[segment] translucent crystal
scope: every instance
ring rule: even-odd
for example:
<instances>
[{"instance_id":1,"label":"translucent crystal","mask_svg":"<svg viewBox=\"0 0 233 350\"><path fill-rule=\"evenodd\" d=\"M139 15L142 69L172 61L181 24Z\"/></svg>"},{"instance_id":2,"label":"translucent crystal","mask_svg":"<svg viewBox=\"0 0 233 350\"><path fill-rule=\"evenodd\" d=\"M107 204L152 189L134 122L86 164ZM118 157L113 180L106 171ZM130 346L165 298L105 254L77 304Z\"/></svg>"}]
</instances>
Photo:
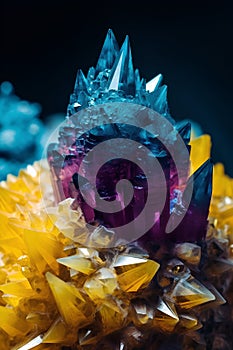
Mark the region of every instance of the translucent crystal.
<instances>
[{"instance_id":1,"label":"translucent crystal","mask_svg":"<svg viewBox=\"0 0 233 350\"><path fill-rule=\"evenodd\" d=\"M141 77L138 70L134 71L128 37L119 52L113 33L109 31L96 68L90 68L86 77L78 70L74 92L71 96L68 114L83 110L83 118L69 117L60 131L58 143L49 146L48 152L55 197L60 204L55 204L47 170L37 164L21 171L18 177L8 176L7 181L0 184L0 350L32 350L60 350L65 348L82 350L191 349L232 349L232 264L231 253L233 221L233 203L232 180L225 175L221 166L214 167L214 186L207 237L205 239L211 194L212 163L207 160L209 149L203 150L201 154L191 154L193 178L188 182L189 168L185 163L182 170L182 186L188 190L192 179L195 186L190 204L187 199L187 193L176 187L176 171L173 159L153 135L127 125L135 116L130 115L129 110L120 109L122 125L108 125L112 115L107 108L101 128L95 128L97 115L89 115L83 108L107 102L118 101L132 102L155 109L172 123L169 133L161 127L155 126L158 134L164 134L173 145L179 133L187 150L190 150L190 123L184 122L176 124L169 115L166 96L167 88L161 85L160 75L147 84ZM80 196L77 174L81 160L95 145L111 136L116 138L120 135L134 137L145 145L159 161L163 169L167 187L167 198L163 214L156 216L156 223L144 237L129 244L123 240L116 240L114 228L126 219L134 219L139 213L147 195L146 177L131 164L114 161L105 165L101 171L97 186L103 198L110 200L116 195L123 200L122 192L116 193L115 184L127 174L132 181L135 205L116 215L102 215L94 208L88 207ZM172 212L179 216L182 210L186 210L186 215L177 230L170 235L165 233L166 223ZM160 201L160 182L155 171L152 191L157 194L156 200ZM93 188L83 179L83 188L95 204ZM92 126L92 130L83 136L83 125ZM154 120L148 115L151 131L155 131ZM208 138L204 138L203 147L209 148ZM193 144L193 149L200 146L200 140Z\"/></svg>"},{"instance_id":2,"label":"translucent crystal","mask_svg":"<svg viewBox=\"0 0 233 350\"><path fill-rule=\"evenodd\" d=\"M132 300L132 304L134 312L135 315L134 320L135 325L140 326L146 324L151 324L154 317L154 311L153 307L149 305L147 301L142 299L135 299L137 300Z\"/></svg>"},{"instance_id":3,"label":"translucent crystal","mask_svg":"<svg viewBox=\"0 0 233 350\"><path fill-rule=\"evenodd\" d=\"M83 258L78 255L73 255L63 258L57 259L57 260L59 263L64 265L79 272L81 272L87 275L88 275L94 272L95 270L91 260L86 258Z\"/></svg>"},{"instance_id":4,"label":"translucent crystal","mask_svg":"<svg viewBox=\"0 0 233 350\"><path fill-rule=\"evenodd\" d=\"M124 291L131 292L136 292L141 288L145 288L150 282L156 273L160 266L157 262L143 258L139 258L128 255L120 255L113 264L113 266L117 272L118 280L119 284Z\"/></svg>"},{"instance_id":5,"label":"translucent crystal","mask_svg":"<svg viewBox=\"0 0 233 350\"><path fill-rule=\"evenodd\" d=\"M52 325L43 337L43 343L53 344L57 344L62 343L60 344L70 345L78 340L74 333L69 331L69 327L61 320L63 319L58 318Z\"/></svg>"},{"instance_id":6,"label":"translucent crystal","mask_svg":"<svg viewBox=\"0 0 233 350\"><path fill-rule=\"evenodd\" d=\"M191 125L189 122L175 123L169 113L167 101L167 86L160 84L163 76L159 75L146 84L140 77L139 71L133 68L132 56L128 36L119 51L113 32L109 30L96 68L89 68L87 78L79 69L74 89L68 108L68 115L67 122L60 128L58 144L50 144L48 151L48 158L50 165L57 202L69 197L75 198L76 208L81 210L87 223L97 222L111 231L116 227L124 225L136 218L141 211L145 203L147 195L147 179L136 166L122 160L112 160L101 167L96 180L97 192L104 201L118 200L121 194L116 189L116 184L123 179L127 179L132 183L134 191L132 203L128 206L125 202L126 198L121 199L123 210L114 214L102 213L97 208L96 196L93 188L83 173L81 183L78 175L81 163L85 156L92 154L92 149L102 141L114 138L126 137L135 140L149 148L162 167L165 176L167 189L169 194L164 207L163 213L154 213L155 221L153 226L139 242L149 250L149 241L154 240L159 241L168 239L177 242L194 242L202 240L206 233L208 212L211 194L212 176L212 164L207 159L207 152L203 158L196 159L198 151L191 155L192 170L193 177L188 181L188 177L190 173L189 164L183 164L181 178L182 185L186 189L182 197L182 192L177 186L177 176L176 166L171 156L159 141L157 135L164 135L164 127L160 126L152 115L148 114L148 129L151 133L135 128L130 124L138 120L140 127L140 117L146 106L154 110L170 122L171 130L166 132L166 137L173 148L177 147L177 134L184 142L184 146L180 151L181 156L190 150L190 144ZM104 247L109 246L115 242L115 237L107 235L102 239L98 227L92 237L88 237L86 243L84 229L76 235L78 240L81 244L92 245L96 244L100 247L101 240ZM175 221L185 212L185 218L170 237L164 235L171 212ZM161 185L155 171L152 175L154 187L149 190L155 200L159 201L161 194ZM114 102L134 103L142 107L134 113L125 107L118 110L111 109ZM95 107L102 104L101 112L85 113L83 108L90 107ZM119 115L119 125L112 124L112 114ZM194 182L194 187L191 204L187 198ZM71 238L72 233L71 227L66 227L67 232ZM92 205L88 204L82 196L90 198ZM102 126L96 127L96 120L102 121ZM198 147L199 143L194 141L194 150ZM74 114L81 111L80 117ZM193 216L200 219L193 221ZM148 218L143 218L144 225ZM84 130L88 127L89 131L84 133Z\"/></svg>"},{"instance_id":7,"label":"translucent crystal","mask_svg":"<svg viewBox=\"0 0 233 350\"><path fill-rule=\"evenodd\" d=\"M0 86L0 153L0 180L5 180L8 173L16 175L22 166L25 166L36 159L41 157L42 145L42 136L44 131L44 127L38 117L41 109L39 104L27 102L19 99L14 93L12 84L9 82L3 82Z\"/></svg>"},{"instance_id":8,"label":"translucent crystal","mask_svg":"<svg viewBox=\"0 0 233 350\"><path fill-rule=\"evenodd\" d=\"M179 318L174 305L171 302L163 300L160 297L159 300L155 310L154 316L153 323L155 327L160 329L164 332L169 332L173 331L176 325L179 321Z\"/></svg>"},{"instance_id":9,"label":"translucent crystal","mask_svg":"<svg viewBox=\"0 0 233 350\"><path fill-rule=\"evenodd\" d=\"M126 305L121 305L119 301L104 300L101 304L98 310L98 314L100 315L102 323L104 333L107 334L112 332L115 330L121 329L128 321L127 320L127 311Z\"/></svg>"},{"instance_id":10,"label":"translucent crystal","mask_svg":"<svg viewBox=\"0 0 233 350\"><path fill-rule=\"evenodd\" d=\"M107 69L111 69L119 53L119 51L118 44L116 40L113 32L109 29L104 43L96 66L96 73L102 72Z\"/></svg>"},{"instance_id":11,"label":"translucent crystal","mask_svg":"<svg viewBox=\"0 0 233 350\"><path fill-rule=\"evenodd\" d=\"M197 280L195 278L191 277L188 279L181 279L174 288L171 292L171 297L176 305L183 309L189 309L201 304L211 301L215 300L215 296L203 285Z\"/></svg>"},{"instance_id":12,"label":"translucent crystal","mask_svg":"<svg viewBox=\"0 0 233 350\"><path fill-rule=\"evenodd\" d=\"M73 286L68 284L49 272L47 272L46 277L54 297L59 311L62 317L67 324L73 327L84 325L89 321L87 315L86 317L85 312L89 311L89 318L91 314L91 308L85 304L85 300L81 294L78 289Z\"/></svg>"},{"instance_id":13,"label":"translucent crystal","mask_svg":"<svg viewBox=\"0 0 233 350\"><path fill-rule=\"evenodd\" d=\"M175 247L174 251L177 256L178 257L189 264L194 265L198 265L200 261L201 255L201 247L195 244L186 242L188 243L177 244Z\"/></svg>"},{"instance_id":14,"label":"translucent crystal","mask_svg":"<svg viewBox=\"0 0 233 350\"><path fill-rule=\"evenodd\" d=\"M105 268L101 268L97 273L92 275L91 277L87 279L84 285L84 288L89 297L93 300L104 299L109 295L112 295L115 290L118 286L116 276L114 272L110 269Z\"/></svg>"}]
</instances>

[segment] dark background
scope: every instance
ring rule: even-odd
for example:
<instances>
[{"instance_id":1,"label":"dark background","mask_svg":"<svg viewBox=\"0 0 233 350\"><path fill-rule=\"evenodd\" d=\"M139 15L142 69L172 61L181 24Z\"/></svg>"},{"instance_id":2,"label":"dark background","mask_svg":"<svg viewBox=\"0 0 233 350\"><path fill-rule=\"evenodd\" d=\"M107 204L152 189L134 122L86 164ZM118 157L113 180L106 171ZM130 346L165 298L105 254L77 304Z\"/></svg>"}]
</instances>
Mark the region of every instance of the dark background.
<instances>
[{"instance_id":1,"label":"dark background","mask_svg":"<svg viewBox=\"0 0 233 350\"><path fill-rule=\"evenodd\" d=\"M97 1L93 2L68 0L64 1L44 1L6 0L1 4L2 29L0 73L0 81L9 80L14 84L16 92L21 98L41 103L43 109L41 118L46 118L49 114L60 112L65 113L69 95L72 91L77 68L82 68L85 73L90 66L95 65L108 28L112 28L121 45L126 34L130 35L135 67L139 67L142 76L149 80L158 73L164 74L164 81L169 87L168 96L172 116L177 120L189 118L201 124L204 131L212 134L213 146L213 159L224 163L229 174L233 177L233 100L232 96L233 68L233 13L230 1L174 1L160 0L135 2L131 1Z\"/></svg>"}]
</instances>

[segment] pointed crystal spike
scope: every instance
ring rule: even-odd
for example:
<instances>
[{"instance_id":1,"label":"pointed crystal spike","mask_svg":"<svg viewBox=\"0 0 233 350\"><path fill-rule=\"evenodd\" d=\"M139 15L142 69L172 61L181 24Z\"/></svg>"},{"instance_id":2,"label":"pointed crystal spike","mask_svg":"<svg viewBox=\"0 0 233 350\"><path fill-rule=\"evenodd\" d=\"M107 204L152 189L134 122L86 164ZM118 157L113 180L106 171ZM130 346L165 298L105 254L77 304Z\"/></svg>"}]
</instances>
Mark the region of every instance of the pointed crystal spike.
<instances>
[{"instance_id":1,"label":"pointed crystal spike","mask_svg":"<svg viewBox=\"0 0 233 350\"><path fill-rule=\"evenodd\" d=\"M173 331L173 330L178 322L179 322L179 318L174 305L171 302L163 300L159 297L158 303L155 310L153 323L155 327L164 332L169 332Z\"/></svg>"},{"instance_id":2,"label":"pointed crystal spike","mask_svg":"<svg viewBox=\"0 0 233 350\"><path fill-rule=\"evenodd\" d=\"M105 40L96 66L96 74L105 70L106 69L111 69L116 59L119 52L119 47L113 32L111 29L109 29Z\"/></svg>"},{"instance_id":3,"label":"pointed crystal spike","mask_svg":"<svg viewBox=\"0 0 233 350\"><path fill-rule=\"evenodd\" d=\"M193 179L192 178L193 184L193 193L192 199L190 204L194 207L198 208L200 209L203 216L207 217L209 212L209 207L212 191L212 182L213 164L211 160L212 159L209 159L192 175ZM185 197L185 192L184 195Z\"/></svg>"},{"instance_id":4,"label":"pointed crystal spike","mask_svg":"<svg viewBox=\"0 0 233 350\"><path fill-rule=\"evenodd\" d=\"M85 314L86 309L85 304L86 304L81 294L75 286L68 284L62 280L51 273L47 271L46 277L55 300L59 311L63 319L69 326L74 327L80 325L87 324L88 319Z\"/></svg>"},{"instance_id":5,"label":"pointed crystal spike","mask_svg":"<svg viewBox=\"0 0 233 350\"><path fill-rule=\"evenodd\" d=\"M154 104L154 109L158 112L162 114L166 113L168 108L167 97L167 87L168 86L164 85L158 89L158 94Z\"/></svg>"},{"instance_id":6,"label":"pointed crystal spike","mask_svg":"<svg viewBox=\"0 0 233 350\"><path fill-rule=\"evenodd\" d=\"M196 279L191 276L188 280L182 279L180 280L172 291L170 296L177 306L183 309L189 309L197 306L207 302L215 300L215 296L203 285Z\"/></svg>"},{"instance_id":7,"label":"pointed crystal spike","mask_svg":"<svg viewBox=\"0 0 233 350\"><path fill-rule=\"evenodd\" d=\"M94 67L90 67L87 74L87 79L89 83L92 79L93 81L95 77L95 68Z\"/></svg>"},{"instance_id":8,"label":"pointed crystal spike","mask_svg":"<svg viewBox=\"0 0 233 350\"><path fill-rule=\"evenodd\" d=\"M176 124L176 128L180 135L184 141L186 145L189 144L190 140L191 132L191 123L189 122L183 121L185 122L180 122Z\"/></svg>"},{"instance_id":9,"label":"pointed crystal spike","mask_svg":"<svg viewBox=\"0 0 233 350\"><path fill-rule=\"evenodd\" d=\"M88 82L84 74L81 69L78 69L78 70L75 83L74 89L74 93L76 96L82 91L83 91L87 92Z\"/></svg>"},{"instance_id":10,"label":"pointed crystal spike","mask_svg":"<svg viewBox=\"0 0 233 350\"><path fill-rule=\"evenodd\" d=\"M132 57L130 45L128 36L126 36L126 38L122 46L118 57L111 71L110 76L108 90L121 90L127 93L127 94L131 94L134 95L135 89L135 75L133 67Z\"/></svg>"},{"instance_id":11,"label":"pointed crystal spike","mask_svg":"<svg viewBox=\"0 0 233 350\"><path fill-rule=\"evenodd\" d=\"M54 344L58 344L62 343L64 345L71 345L75 342L77 341L77 334L76 332L72 332L69 326L64 323L61 318L58 318L51 326L49 329L45 334L43 338L43 343Z\"/></svg>"},{"instance_id":12,"label":"pointed crystal spike","mask_svg":"<svg viewBox=\"0 0 233 350\"><path fill-rule=\"evenodd\" d=\"M94 272L95 270L92 263L90 259L85 258L78 255L73 255L71 256L70 256L58 259L57 260L59 263L64 265L72 269L85 274L88 275Z\"/></svg>"},{"instance_id":13,"label":"pointed crystal spike","mask_svg":"<svg viewBox=\"0 0 233 350\"><path fill-rule=\"evenodd\" d=\"M175 229L170 237L173 240L180 243L183 242L197 242L201 240L205 237L207 228L207 220L212 190L212 177L213 165L211 160L209 159L191 176L184 192L182 200L184 207L188 209L183 219L176 229ZM192 194L191 202L187 201L188 194L191 188ZM187 232L187 227L189 227L188 235Z\"/></svg>"},{"instance_id":14,"label":"pointed crystal spike","mask_svg":"<svg viewBox=\"0 0 233 350\"><path fill-rule=\"evenodd\" d=\"M39 272L43 273L46 269L48 265L54 272L58 273L59 266L56 260L58 257L63 255L62 246L55 238L52 233L38 231L29 229L25 229L24 234L24 238L28 251L28 255L32 261L33 261Z\"/></svg>"},{"instance_id":15,"label":"pointed crystal spike","mask_svg":"<svg viewBox=\"0 0 233 350\"><path fill-rule=\"evenodd\" d=\"M141 81L139 71L137 68L135 71L135 85L136 91L140 91L142 87L142 79Z\"/></svg>"},{"instance_id":16,"label":"pointed crystal spike","mask_svg":"<svg viewBox=\"0 0 233 350\"><path fill-rule=\"evenodd\" d=\"M43 340L43 336L42 335L38 335L40 336L37 336L25 344L17 348L17 350L30 350L35 348L41 344L42 344Z\"/></svg>"},{"instance_id":17,"label":"pointed crystal spike","mask_svg":"<svg viewBox=\"0 0 233 350\"><path fill-rule=\"evenodd\" d=\"M148 259L142 258L138 258L133 256L127 255L120 255L116 260L113 265L117 273L118 277L118 281L121 287L124 291L131 292L137 292L139 289L144 288L149 284L159 268L160 265L156 262Z\"/></svg>"},{"instance_id":18,"label":"pointed crystal spike","mask_svg":"<svg viewBox=\"0 0 233 350\"><path fill-rule=\"evenodd\" d=\"M146 84L146 91L151 92L152 92L158 87L159 87L160 84L163 78L162 74L159 74L147 83Z\"/></svg>"},{"instance_id":19,"label":"pointed crystal spike","mask_svg":"<svg viewBox=\"0 0 233 350\"><path fill-rule=\"evenodd\" d=\"M123 52L122 54L121 52L119 60L113 75L111 78L109 88L109 90L118 90L119 86L120 76L121 72L121 68L123 56Z\"/></svg>"}]
</instances>

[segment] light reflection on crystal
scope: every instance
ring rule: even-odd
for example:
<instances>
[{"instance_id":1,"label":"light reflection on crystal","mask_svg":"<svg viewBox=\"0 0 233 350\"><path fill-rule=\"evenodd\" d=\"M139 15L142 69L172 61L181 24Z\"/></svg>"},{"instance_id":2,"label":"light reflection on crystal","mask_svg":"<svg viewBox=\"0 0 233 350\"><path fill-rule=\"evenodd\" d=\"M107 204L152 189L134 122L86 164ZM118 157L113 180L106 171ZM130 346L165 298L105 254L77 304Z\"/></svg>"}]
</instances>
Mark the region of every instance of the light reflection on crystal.
<instances>
[{"instance_id":1,"label":"light reflection on crystal","mask_svg":"<svg viewBox=\"0 0 233 350\"><path fill-rule=\"evenodd\" d=\"M207 237L204 242L211 189L212 164L206 160L209 156L210 143L208 137L192 143L191 153L192 171L197 168L194 174L194 194L185 223L176 234L174 241L154 241L153 235L144 240L132 243L126 246L123 242L115 248L109 248L109 243L114 236L114 231L96 221L93 230L89 231L78 201L68 198L50 209L53 202L48 176L48 170L37 164L20 172L19 177L10 176L0 184L0 247L1 251L0 270L0 350L29 350L34 348L40 350L60 350L66 347L81 350L97 350L174 349L204 349L227 350L232 348L232 269L233 191L232 180L225 175L222 166L216 166L214 172L214 186ZM137 70L133 71L132 58L128 39L124 42L120 55L113 33L109 31L96 68L91 68L86 79L82 71L78 72L75 87L68 110L70 115L80 108L112 99L128 100L136 93L137 104L143 101L170 119L166 98L167 88L160 85L162 76L158 76L146 87ZM179 197L179 192L172 192L170 208L179 215L184 199ZM188 148L190 138L190 125L186 123L175 125ZM66 126L62 132L65 141L76 137L71 126ZM67 161L67 170L71 179L75 166ZM134 187L139 191L144 180L138 177ZM65 159L57 151L52 154L58 162ZM78 194L73 182L65 190ZM83 152L82 140L78 141L77 151ZM114 80L115 91L107 90ZM39 173L44 180L39 188ZM65 179L67 174L64 168L61 176ZM93 211L88 213L90 218L95 219ZM85 246L91 242L95 243L92 248ZM202 153L198 147L206 148ZM67 152L64 142L63 151ZM83 123L90 123L87 118ZM101 241L105 242L100 248Z\"/></svg>"}]
</instances>

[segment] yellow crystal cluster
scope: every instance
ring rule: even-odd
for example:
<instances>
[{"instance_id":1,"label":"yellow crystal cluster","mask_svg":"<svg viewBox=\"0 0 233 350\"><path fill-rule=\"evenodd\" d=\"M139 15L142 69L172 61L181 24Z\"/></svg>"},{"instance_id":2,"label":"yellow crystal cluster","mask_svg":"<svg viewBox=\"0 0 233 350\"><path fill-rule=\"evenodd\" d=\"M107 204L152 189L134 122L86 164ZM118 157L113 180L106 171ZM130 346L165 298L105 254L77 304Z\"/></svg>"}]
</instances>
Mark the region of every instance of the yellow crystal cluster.
<instances>
[{"instance_id":1,"label":"yellow crystal cluster","mask_svg":"<svg viewBox=\"0 0 233 350\"><path fill-rule=\"evenodd\" d=\"M79 211L70 209L71 200L66 200L50 210L46 208L49 203L49 193L45 192L50 189L47 170L37 164L19 172L19 177L9 175L6 182L2 182L0 188L0 204L1 228L0 245L1 249L0 284L0 350L15 349L60 349L62 345L71 345L76 343L81 346L96 343L102 336L121 328L130 322L129 311L130 299L138 292L146 288L159 268L159 263L148 259L142 252L130 254L121 247L113 252L106 251L101 253L95 249L82 247L75 242L75 234L85 232L85 224ZM42 194L39 183L41 177L48 186ZM101 327L90 332L92 325L98 324L97 318Z\"/></svg>"},{"instance_id":2,"label":"yellow crystal cluster","mask_svg":"<svg viewBox=\"0 0 233 350\"><path fill-rule=\"evenodd\" d=\"M72 199L67 199L55 207L49 177L49 171L44 164L37 163L20 172L18 177L9 175L6 181L0 184L0 350L16 350L45 349L58 350L65 346L75 349L97 349L96 345L105 337L119 330L127 329L127 335L131 334L131 347L124 347L123 341L116 349L133 349L135 338L140 345L140 339L150 331L156 332L190 334L202 326L194 309L204 304L218 305L226 302L213 287L205 286L192 276L189 268L196 270L201 258L201 247L193 243L176 244L169 254L174 258L150 260L146 252L137 246L130 245L126 246L120 245L116 248L108 248L112 232L101 226L94 228L92 232L88 231L80 209L76 207ZM225 176L221 165L216 165L214 172L214 185L210 216L212 224L208 232L209 248L214 240L228 240L224 243L229 251L232 243L233 221L233 180ZM210 155L210 138L204 135L192 141L191 164L193 173ZM106 248L98 249L98 242L105 242Z\"/></svg>"}]
</instances>

